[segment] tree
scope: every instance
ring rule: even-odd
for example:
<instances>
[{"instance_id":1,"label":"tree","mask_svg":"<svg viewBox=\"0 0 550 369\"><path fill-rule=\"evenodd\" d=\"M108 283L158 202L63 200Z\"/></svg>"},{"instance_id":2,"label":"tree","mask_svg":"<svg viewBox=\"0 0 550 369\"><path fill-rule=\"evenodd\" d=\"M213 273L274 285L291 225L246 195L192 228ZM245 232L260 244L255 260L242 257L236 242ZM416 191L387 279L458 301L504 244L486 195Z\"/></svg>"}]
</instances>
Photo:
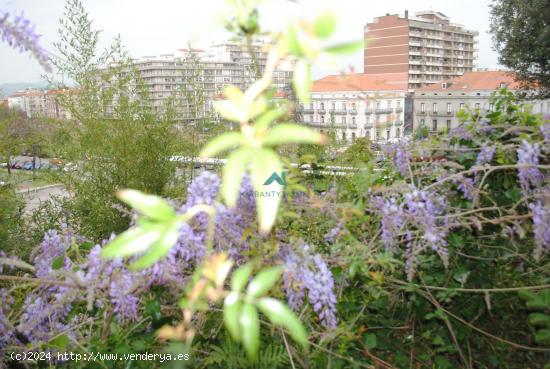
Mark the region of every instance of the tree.
<instances>
[{"instance_id":1,"label":"tree","mask_svg":"<svg viewBox=\"0 0 550 369\"><path fill-rule=\"evenodd\" d=\"M525 89L531 88L535 85L541 89L537 97L542 98L550 96L550 3L546 0L494 0L490 7L491 17L491 32L493 36L494 49L500 53L499 59L500 63L516 72L519 80L523 85Z\"/></svg>"},{"instance_id":2,"label":"tree","mask_svg":"<svg viewBox=\"0 0 550 369\"><path fill-rule=\"evenodd\" d=\"M13 156L19 155L23 145L27 125L25 116L20 111L13 109L5 111L0 111L0 155L6 163L10 163ZM11 169L9 165L7 167L9 177L11 175Z\"/></svg>"},{"instance_id":3,"label":"tree","mask_svg":"<svg viewBox=\"0 0 550 369\"><path fill-rule=\"evenodd\" d=\"M108 237L113 232L119 232L127 228L130 219L113 205L119 204L115 196L117 191L124 188L137 188L148 193L163 195L173 173L173 164L169 159L176 151L177 140L175 124L175 115L172 109L168 108L160 114L155 112L146 86L118 38L104 52L99 49L99 31L94 29L91 19L79 0L67 0L64 18L60 21L59 42L55 44L58 56L51 61L59 73L77 84L74 92L60 96L60 103L70 112L72 119L65 124L71 128L64 131L72 136L59 150L70 160L77 164L74 171L62 177L73 195L68 201L67 207L81 233L92 239L97 240Z\"/></svg>"}]
</instances>

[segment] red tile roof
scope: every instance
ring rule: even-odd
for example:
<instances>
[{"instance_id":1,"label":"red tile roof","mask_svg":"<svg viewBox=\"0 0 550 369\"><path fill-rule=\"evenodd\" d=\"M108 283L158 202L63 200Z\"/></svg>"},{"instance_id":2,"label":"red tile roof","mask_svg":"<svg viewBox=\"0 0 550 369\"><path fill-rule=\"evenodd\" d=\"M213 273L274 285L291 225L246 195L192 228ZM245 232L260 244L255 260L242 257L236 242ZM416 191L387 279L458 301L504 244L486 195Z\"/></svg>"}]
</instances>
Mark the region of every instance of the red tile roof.
<instances>
[{"instance_id":1,"label":"red tile roof","mask_svg":"<svg viewBox=\"0 0 550 369\"><path fill-rule=\"evenodd\" d=\"M322 92L345 91L395 91L406 90L406 86L399 84L389 84L383 79L375 75L357 74L346 74L344 75L329 75L314 82L312 88L312 92Z\"/></svg>"},{"instance_id":2,"label":"red tile roof","mask_svg":"<svg viewBox=\"0 0 550 369\"><path fill-rule=\"evenodd\" d=\"M519 88L519 83L515 81L515 76L513 72L503 71L474 71L472 72L467 72L462 76L453 79L430 85L418 89L416 90L421 92L428 91L438 91L442 90L451 91L486 90L495 90L501 88L501 83L505 83L508 89L515 89ZM447 87L443 89L442 84L447 82Z\"/></svg>"}]
</instances>

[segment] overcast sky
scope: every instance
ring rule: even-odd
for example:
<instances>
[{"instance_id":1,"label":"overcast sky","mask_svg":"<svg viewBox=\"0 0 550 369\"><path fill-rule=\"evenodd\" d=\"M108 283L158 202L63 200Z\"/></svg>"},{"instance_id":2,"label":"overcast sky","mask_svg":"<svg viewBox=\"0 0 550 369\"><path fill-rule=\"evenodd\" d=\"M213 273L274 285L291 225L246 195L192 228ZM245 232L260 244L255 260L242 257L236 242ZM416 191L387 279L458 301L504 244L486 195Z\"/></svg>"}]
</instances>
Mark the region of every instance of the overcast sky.
<instances>
[{"instance_id":1,"label":"overcast sky","mask_svg":"<svg viewBox=\"0 0 550 369\"><path fill-rule=\"evenodd\" d=\"M104 46L119 33L132 56L136 57L166 53L173 53L175 49L184 47L189 40L195 40L194 46L206 47L210 42L223 40L227 35L223 30L209 28L210 20L219 15L223 0L82 0L92 19L96 28L102 30L101 39ZM450 17L452 22L465 25L469 29L479 31L479 49L477 66L485 68L497 68L497 54L491 49L491 38L489 34L489 0L392 0L380 1L358 0L325 1L326 6L332 9L337 13L340 20L338 32L335 36L335 40L356 40L362 37L364 24L381 15L397 13L402 14L407 9L411 15L420 10L434 10L439 11ZM52 44L57 38L58 19L62 16L65 0L0 0L0 13L24 11L26 17L34 21L38 33L43 35L41 39L43 47L53 52ZM29 58L29 54L20 54L5 44L0 42L0 83L23 82L38 82L43 72L37 62ZM297 0L298 4L282 0L268 0L261 15L263 21L270 27L283 23L290 14L311 14L319 10L322 0ZM353 65L357 71L362 72L362 52L345 59L346 65ZM340 71L314 69L314 74L317 78L329 73L336 73ZM197 34L201 34L197 41Z\"/></svg>"}]
</instances>

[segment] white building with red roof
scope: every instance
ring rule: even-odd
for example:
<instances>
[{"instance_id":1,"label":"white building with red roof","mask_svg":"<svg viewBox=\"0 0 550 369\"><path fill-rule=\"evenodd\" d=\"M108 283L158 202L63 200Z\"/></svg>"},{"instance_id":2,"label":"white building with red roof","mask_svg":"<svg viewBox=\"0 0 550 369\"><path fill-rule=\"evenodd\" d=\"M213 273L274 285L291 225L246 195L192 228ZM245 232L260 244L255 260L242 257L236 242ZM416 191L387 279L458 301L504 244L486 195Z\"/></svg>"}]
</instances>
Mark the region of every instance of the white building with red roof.
<instances>
[{"instance_id":1,"label":"white building with red roof","mask_svg":"<svg viewBox=\"0 0 550 369\"><path fill-rule=\"evenodd\" d=\"M329 75L313 83L310 102L303 105L301 111L303 122L323 132L333 131L340 142L352 142L355 138L366 137L375 142L397 141L409 132L412 125L412 102L408 96L406 83L401 86L394 84L389 84L376 76L361 74L348 74L346 75Z\"/></svg>"},{"instance_id":2,"label":"white building with red roof","mask_svg":"<svg viewBox=\"0 0 550 369\"><path fill-rule=\"evenodd\" d=\"M466 109L477 111L482 115L492 111L493 107L490 102L491 95L499 89L506 88L512 91L520 90L520 85L516 80L513 72L493 70L491 71L476 71L468 72L459 77L417 89L414 94L414 129L425 126L432 132L449 130L458 126L460 122L456 114L461 110ZM525 105L530 105L533 113L550 113L550 100L543 101L530 101Z\"/></svg>"}]
</instances>

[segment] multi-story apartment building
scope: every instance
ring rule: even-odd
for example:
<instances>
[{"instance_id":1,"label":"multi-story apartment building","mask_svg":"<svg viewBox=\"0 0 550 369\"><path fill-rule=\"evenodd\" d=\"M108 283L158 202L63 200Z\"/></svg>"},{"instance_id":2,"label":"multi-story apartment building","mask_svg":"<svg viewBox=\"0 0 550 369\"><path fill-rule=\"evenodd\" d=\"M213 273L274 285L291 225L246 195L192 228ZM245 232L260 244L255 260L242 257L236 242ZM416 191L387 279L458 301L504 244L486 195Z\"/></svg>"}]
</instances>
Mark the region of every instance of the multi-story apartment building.
<instances>
[{"instance_id":1,"label":"multi-story apartment building","mask_svg":"<svg viewBox=\"0 0 550 369\"><path fill-rule=\"evenodd\" d=\"M475 64L476 40L478 32L469 30L460 25L451 23L450 18L437 11L424 11L416 13L416 18L409 18L408 11L405 11L405 16L389 15L375 18L373 22L365 26L364 74L382 76L390 84L407 85L409 90L414 90L424 85L435 83L452 78L473 70Z\"/></svg>"},{"instance_id":2,"label":"multi-story apartment building","mask_svg":"<svg viewBox=\"0 0 550 369\"><path fill-rule=\"evenodd\" d=\"M253 52L249 53L247 49L239 44L231 42L212 45L208 50L195 50L179 49L176 53L157 56L148 56L134 61L134 65L140 73L150 93L152 105L156 111L162 111L169 98L175 98L183 104L181 112L183 119L195 119L194 115L200 115L212 111L211 103L215 97L219 96L226 85L234 85L244 90L252 84L264 70L267 56L263 44L253 44ZM284 91L290 89L292 74L292 66L283 62L273 74L273 85L279 91ZM207 100L199 107L191 107L193 99L190 95L202 94Z\"/></svg>"},{"instance_id":3,"label":"multi-story apartment building","mask_svg":"<svg viewBox=\"0 0 550 369\"><path fill-rule=\"evenodd\" d=\"M491 94L497 90L505 87L510 90L517 90L519 86L512 73L503 71L475 71L466 73L460 77L423 87L415 91L414 98L414 120L413 124L415 129L425 126L432 132L444 131L457 127L460 122L456 115L459 111L464 109L477 110L483 115L493 110L490 100ZM528 101L533 113L550 113L550 100L542 101Z\"/></svg>"},{"instance_id":4,"label":"multi-story apartment building","mask_svg":"<svg viewBox=\"0 0 550 369\"><path fill-rule=\"evenodd\" d=\"M374 142L394 141L399 139L409 132L412 125L412 102L405 91L383 81L364 74L350 74L348 75L330 75L314 82L312 87L311 102L302 105L300 113L304 124L314 127L322 132L333 130L338 140L345 142L350 142L359 137L367 137Z\"/></svg>"},{"instance_id":5,"label":"multi-story apartment building","mask_svg":"<svg viewBox=\"0 0 550 369\"><path fill-rule=\"evenodd\" d=\"M70 114L59 102L58 98L60 94L70 93L72 90L68 89L54 90L40 90L30 89L15 92L13 95L7 98L9 109L16 109L25 113L27 117L31 118L44 117L59 119L70 119Z\"/></svg>"}]
</instances>

